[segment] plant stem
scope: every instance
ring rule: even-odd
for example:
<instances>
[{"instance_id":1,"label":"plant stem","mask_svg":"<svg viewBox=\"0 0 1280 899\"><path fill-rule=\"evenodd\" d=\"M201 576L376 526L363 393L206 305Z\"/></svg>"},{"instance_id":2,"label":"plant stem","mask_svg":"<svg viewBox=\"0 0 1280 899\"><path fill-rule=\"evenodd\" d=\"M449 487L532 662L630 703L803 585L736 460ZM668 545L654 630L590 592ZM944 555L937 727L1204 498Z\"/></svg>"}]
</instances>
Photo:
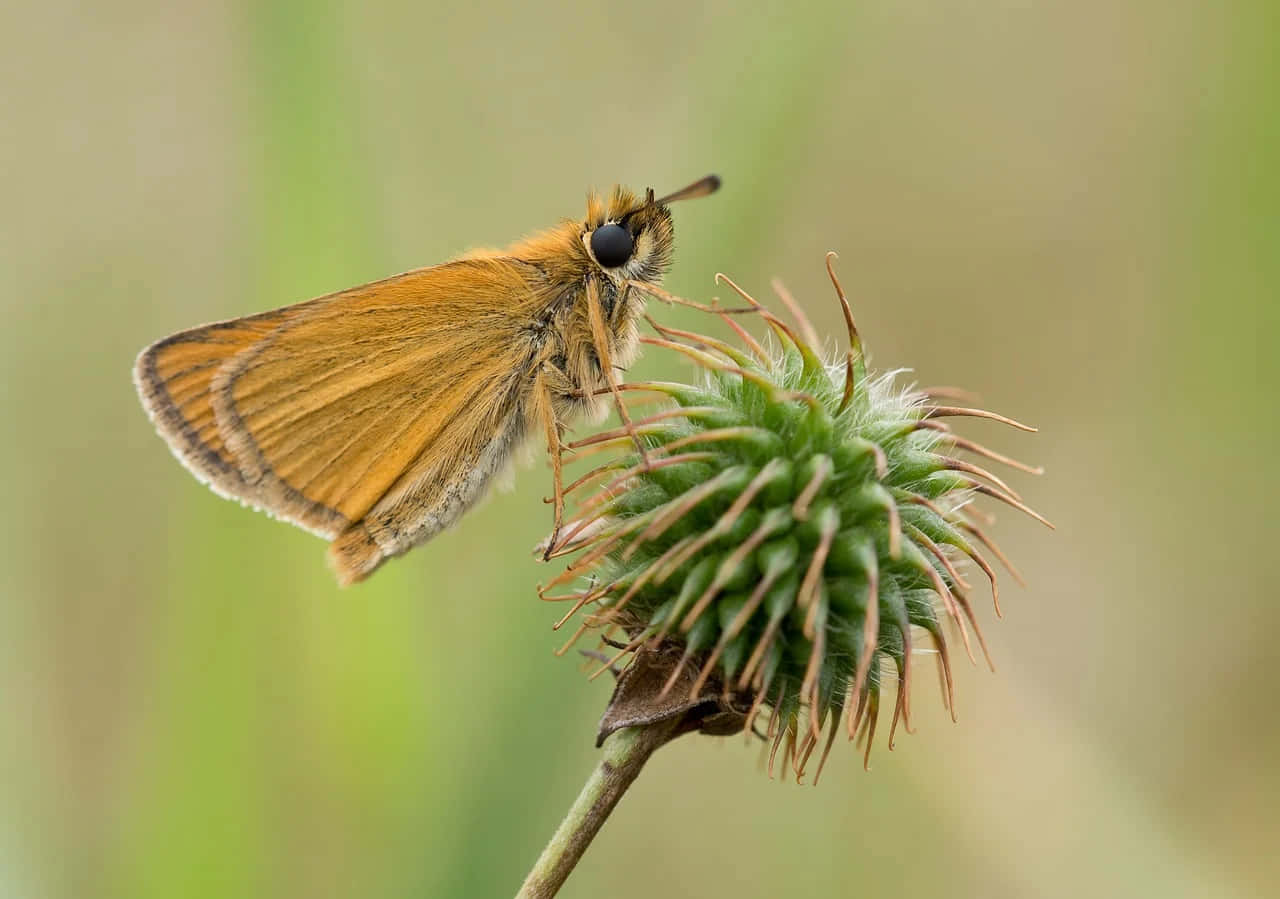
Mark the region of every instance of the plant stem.
<instances>
[{"instance_id":1,"label":"plant stem","mask_svg":"<svg viewBox=\"0 0 1280 899\"><path fill-rule=\"evenodd\" d=\"M549 899L557 894L593 839L652 753L672 737L678 720L669 720L618 730L607 739L603 748L603 757L532 869L518 894L516 899Z\"/></svg>"}]
</instances>

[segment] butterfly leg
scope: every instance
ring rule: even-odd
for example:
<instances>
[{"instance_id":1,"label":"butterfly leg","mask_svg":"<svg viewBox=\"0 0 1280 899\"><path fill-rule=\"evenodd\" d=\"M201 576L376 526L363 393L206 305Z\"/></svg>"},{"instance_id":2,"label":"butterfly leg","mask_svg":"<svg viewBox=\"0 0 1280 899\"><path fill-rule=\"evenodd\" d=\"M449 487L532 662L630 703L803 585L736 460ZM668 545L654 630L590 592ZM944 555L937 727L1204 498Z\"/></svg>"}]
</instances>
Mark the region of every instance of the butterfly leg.
<instances>
[{"instance_id":1,"label":"butterfly leg","mask_svg":"<svg viewBox=\"0 0 1280 899\"><path fill-rule=\"evenodd\" d=\"M610 349L610 335L605 323L599 293L598 283L593 279L588 279L586 287L587 307L592 337L601 372L614 399L623 427L634 443L640 455L643 468L648 471L650 463L647 451L632 422L630 415L622 398L615 372L612 353Z\"/></svg>"},{"instance_id":2,"label":"butterfly leg","mask_svg":"<svg viewBox=\"0 0 1280 899\"><path fill-rule=\"evenodd\" d=\"M544 561L548 561L556 546L563 523L564 503L563 479L562 475L563 461L562 457L563 447L560 430L546 372L541 370L535 379L535 392L534 401L545 430L548 454L550 458L553 472L553 504L554 511L553 530L546 543L546 548L543 554Z\"/></svg>"}]
</instances>

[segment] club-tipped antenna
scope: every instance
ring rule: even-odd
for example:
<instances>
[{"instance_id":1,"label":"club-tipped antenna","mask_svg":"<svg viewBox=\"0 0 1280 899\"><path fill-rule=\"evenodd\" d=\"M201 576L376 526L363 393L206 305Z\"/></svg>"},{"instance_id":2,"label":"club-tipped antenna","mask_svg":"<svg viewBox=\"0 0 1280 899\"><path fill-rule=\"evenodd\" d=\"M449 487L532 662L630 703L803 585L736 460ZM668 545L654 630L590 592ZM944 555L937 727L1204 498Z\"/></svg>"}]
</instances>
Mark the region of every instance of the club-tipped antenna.
<instances>
[{"instance_id":1,"label":"club-tipped antenna","mask_svg":"<svg viewBox=\"0 0 1280 899\"><path fill-rule=\"evenodd\" d=\"M657 205L667 205L673 202L707 196L719 189L722 181L718 175L710 174L679 190L656 200Z\"/></svg>"}]
</instances>

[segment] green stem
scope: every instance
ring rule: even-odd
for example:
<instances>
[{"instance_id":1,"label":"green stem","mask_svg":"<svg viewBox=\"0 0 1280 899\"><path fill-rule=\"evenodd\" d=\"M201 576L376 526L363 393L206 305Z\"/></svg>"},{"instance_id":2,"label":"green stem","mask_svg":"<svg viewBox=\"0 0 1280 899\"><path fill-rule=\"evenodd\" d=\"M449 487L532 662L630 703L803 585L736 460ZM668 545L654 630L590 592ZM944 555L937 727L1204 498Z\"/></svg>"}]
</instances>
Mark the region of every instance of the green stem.
<instances>
[{"instance_id":1,"label":"green stem","mask_svg":"<svg viewBox=\"0 0 1280 899\"><path fill-rule=\"evenodd\" d=\"M516 899L548 899L556 895L593 839L652 753L670 739L678 719L621 729L607 739L603 748L603 757L532 869L518 894Z\"/></svg>"}]
</instances>

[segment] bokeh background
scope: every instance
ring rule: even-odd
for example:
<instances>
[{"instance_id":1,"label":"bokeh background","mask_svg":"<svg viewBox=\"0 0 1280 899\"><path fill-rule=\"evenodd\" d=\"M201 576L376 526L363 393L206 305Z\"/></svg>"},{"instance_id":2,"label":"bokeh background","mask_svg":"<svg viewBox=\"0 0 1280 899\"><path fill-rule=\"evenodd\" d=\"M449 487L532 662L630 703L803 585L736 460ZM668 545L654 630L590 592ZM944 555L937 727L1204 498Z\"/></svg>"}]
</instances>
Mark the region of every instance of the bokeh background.
<instances>
[{"instance_id":1,"label":"bokeh background","mask_svg":"<svg viewBox=\"0 0 1280 899\"><path fill-rule=\"evenodd\" d=\"M965 432L1048 467L1045 478L1013 477L1058 532L1002 512L996 532L1031 584L1006 590L1004 622L982 612L1000 672L962 671L957 726L922 685L916 700L919 733L873 753L871 773L839 746L818 789L770 782L742 740L683 739L656 756L563 895L1252 896L1280 883L1280 720L1276 713L1275 474L1280 182L1276 5L1199 2L934 2L538 4L52 2L0 10L0 261L3 514L0 524L0 895L76 897L486 897L512 894L593 763L593 730L610 688L550 653L563 640L533 586L553 573L526 552L546 530L549 474L541 457L455 529L347 592L334 587L315 538L213 497L173 461L139 409L128 374L135 353L154 338L200 322L255 312L507 240L581 210L588 185L675 188L713 169L726 179L719 196L680 207L674 290L705 301L718 269L763 292L781 275L827 334L843 332L820 262L835 248L876 363L978 390L987 405L1041 426L1036 437L974 425ZM666 358L643 370L690 371Z\"/></svg>"}]
</instances>

